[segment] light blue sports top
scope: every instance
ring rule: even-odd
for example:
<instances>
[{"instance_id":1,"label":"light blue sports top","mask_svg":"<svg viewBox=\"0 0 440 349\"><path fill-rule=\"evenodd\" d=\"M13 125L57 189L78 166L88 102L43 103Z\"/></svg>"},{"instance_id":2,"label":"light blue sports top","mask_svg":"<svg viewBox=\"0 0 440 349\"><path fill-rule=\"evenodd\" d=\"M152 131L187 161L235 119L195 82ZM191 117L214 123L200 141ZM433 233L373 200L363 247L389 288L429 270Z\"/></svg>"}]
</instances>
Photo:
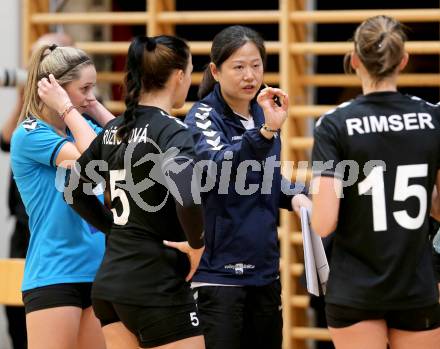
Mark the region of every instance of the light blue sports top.
<instances>
[{"instance_id":1,"label":"light blue sports top","mask_svg":"<svg viewBox=\"0 0 440 349\"><path fill-rule=\"evenodd\" d=\"M24 291L43 286L62 283L69 283L92 282L103 257L104 249L104 234L91 229L88 224L67 205L63 198L63 191L65 176L65 171L59 168L58 175L55 161L63 144L69 141L74 142L73 136L63 137L57 133L51 125L41 120L33 118L27 118L16 128L11 140L11 164L14 177L29 217L30 241L26 259L22 290ZM88 121L94 132L98 133L103 129Z\"/></svg>"}]
</instances>

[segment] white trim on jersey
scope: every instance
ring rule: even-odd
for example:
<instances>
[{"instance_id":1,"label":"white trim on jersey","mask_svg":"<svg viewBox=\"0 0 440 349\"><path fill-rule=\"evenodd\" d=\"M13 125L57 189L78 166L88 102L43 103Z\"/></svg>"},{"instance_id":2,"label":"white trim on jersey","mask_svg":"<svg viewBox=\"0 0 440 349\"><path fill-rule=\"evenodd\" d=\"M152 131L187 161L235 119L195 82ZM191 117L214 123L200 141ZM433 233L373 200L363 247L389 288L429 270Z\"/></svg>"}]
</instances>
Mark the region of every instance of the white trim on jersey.
<instances>
[{"instance_id":1,"label":"white trim on jersey","mask_svg":"<svg viewBox=\"0 0 440 349\"><path fill-rule=\"evenodd\" d=\"M187 126L184 122L177 118L168 114L163 112L164 111L160 111L162 115L166 116L171 119L173 120L180 125L186 128L188 128L188 124Z\"/></svg>"},{"instance_id":2,"label":"white trim on jersey","mask_svg":"<svg viewBox=\"0 0 440 349\"><path fill-rule=\"evenodd\" d=\"M328 116L328 115L332 114L339 109L344 108L351 104L352 102L352 100L350 100L342 103L333 109L330 110L325 113L320 117L316 123L315 127L319 127L324 117Z\"/></svg>"},{"instance_id":3,"label":"white trim on jersey","mask_svg":"<svg viewBox=\"0 0 440 349\"><path fill-rule=\"evenodd\" d=\"M424 100L421 98L417 96L411 96L411 99L419 101L422 101L428 105L432 107L440 107L440 101L436 104L434 104Z\"/></svg>"}]
</instances>

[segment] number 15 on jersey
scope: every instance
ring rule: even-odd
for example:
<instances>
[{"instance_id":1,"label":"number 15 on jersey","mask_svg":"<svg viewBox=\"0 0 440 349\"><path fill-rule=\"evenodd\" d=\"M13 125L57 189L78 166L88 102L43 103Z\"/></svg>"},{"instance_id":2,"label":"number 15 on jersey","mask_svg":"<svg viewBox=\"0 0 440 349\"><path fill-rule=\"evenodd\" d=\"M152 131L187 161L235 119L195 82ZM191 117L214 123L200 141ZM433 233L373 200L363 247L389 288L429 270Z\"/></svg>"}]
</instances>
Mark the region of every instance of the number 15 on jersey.
<instances>
[{"instance_id":1,"label":"number 15 on jersey","mask_svg":"<svg viewBox=\"0 0 440 349\"><path fill-rule=\"evenodd\" d=\"M416 217L411 217L406 210L396 211L392 213L397 223L404 228L411 230L419 229L423 224L427 209L427 191L425 187L419 184L409 184L410 178L419 178L426 177L428 173L428 164L416 164L414 165L401 165L397 167L394 189L393 200L402 202L411 197L416 197L419 202L419 211ZM358 184L358 189L359 195L365 195L371 191L372 198L373 220L374 231L383 231L387 230L387 210L385 197L384 176L384 168L377 165L363 181Z\"/></svg>"}]
</instances>

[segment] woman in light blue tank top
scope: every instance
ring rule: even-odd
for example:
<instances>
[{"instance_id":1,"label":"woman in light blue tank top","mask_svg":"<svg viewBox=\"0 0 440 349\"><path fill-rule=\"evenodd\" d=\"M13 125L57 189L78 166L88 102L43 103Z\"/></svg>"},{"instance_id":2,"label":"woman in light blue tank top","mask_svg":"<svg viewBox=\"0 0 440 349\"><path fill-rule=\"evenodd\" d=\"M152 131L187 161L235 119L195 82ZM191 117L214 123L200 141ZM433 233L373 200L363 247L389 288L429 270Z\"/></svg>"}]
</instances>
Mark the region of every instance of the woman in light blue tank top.
<instances>
[{"instance_id":1,"label":"woman in light blue tank top","mask_svg":"<svg viewBox=\"0 0 440 349\"><path fill-rule=\"evenodd\" d=\"M34 349L65 348L105 348L100 326L91 308L90 289L103 255L104 247L104 235L95 231L64 202L62 193L65 170L89 145L102 128L113 116L96 99L93 92L96 81L96 72L93 62L83 51L72 47L62 47L43 45L32 55L24 101L19 124L11 139L11 158L13 174L28 214L31 235L22 289L25 307L29 347ZM90 115L94 120L87 120L82 113Z\"/></svg>"}]
</instances>

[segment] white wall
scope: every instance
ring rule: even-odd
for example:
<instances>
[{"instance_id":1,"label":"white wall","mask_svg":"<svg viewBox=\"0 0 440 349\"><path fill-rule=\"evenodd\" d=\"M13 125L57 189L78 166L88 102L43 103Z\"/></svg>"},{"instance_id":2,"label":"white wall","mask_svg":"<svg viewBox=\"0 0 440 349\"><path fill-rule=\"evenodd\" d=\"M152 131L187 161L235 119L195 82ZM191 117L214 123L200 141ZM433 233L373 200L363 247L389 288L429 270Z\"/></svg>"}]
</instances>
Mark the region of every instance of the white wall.
<instances>
[{"instance_id":1,"label":"white wall","mask_svg":"<svg viewBox=\"0 0 440 349\"><path fill-rule=\"evenodd\" d=\"M1 0L0 5L0 33L2 33L0 63L0 68L5 67L11 68L18 67L20 63L20 15L19 8L21 0ZM10 166L9 165L9 155L0 152L0 252L0 258L6 257L8 253L9 243L9 238L12 227L12 220L8 218L7 198ZM12 88L6 88L0 87L0 125L2 125L12 109L16 100L16 91ZM0 306L0 349L10 349L10 345L9 338L7 334L3 307Z\"/></svg>"}]
</instances>

